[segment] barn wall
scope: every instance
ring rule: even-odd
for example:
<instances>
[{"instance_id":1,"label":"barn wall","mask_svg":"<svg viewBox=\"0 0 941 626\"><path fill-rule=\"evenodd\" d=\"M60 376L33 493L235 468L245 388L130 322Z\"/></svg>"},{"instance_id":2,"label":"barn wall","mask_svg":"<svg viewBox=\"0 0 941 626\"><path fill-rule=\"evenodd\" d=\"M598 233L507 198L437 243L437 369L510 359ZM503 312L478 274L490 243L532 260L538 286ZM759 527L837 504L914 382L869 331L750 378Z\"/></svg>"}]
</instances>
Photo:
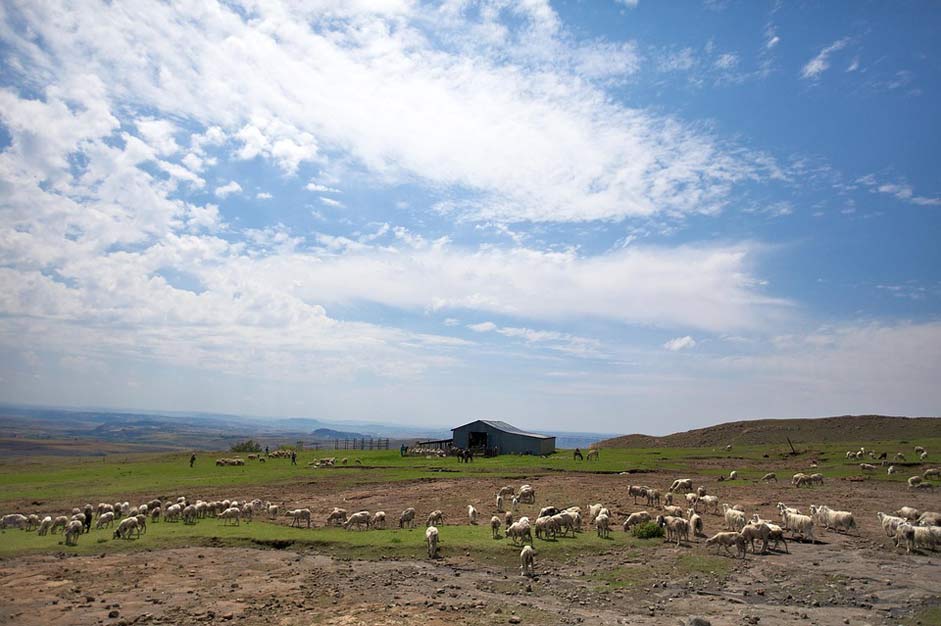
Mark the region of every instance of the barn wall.
<instances>
[{"instance_id":1,"label":"barn wall","mask_svg":"<svg viewBox=\"0 0 941 626\"><path fill-rule=\"evenodd\" d=\"M498 447L501 454L547 454L555 451L555 437L543 438L529 437L515 433L508 433L481 422L476 422L453 430L454 447L468 448L469 432L486 432L488 436L488 447Z\"/></svg>"}]
</instances>

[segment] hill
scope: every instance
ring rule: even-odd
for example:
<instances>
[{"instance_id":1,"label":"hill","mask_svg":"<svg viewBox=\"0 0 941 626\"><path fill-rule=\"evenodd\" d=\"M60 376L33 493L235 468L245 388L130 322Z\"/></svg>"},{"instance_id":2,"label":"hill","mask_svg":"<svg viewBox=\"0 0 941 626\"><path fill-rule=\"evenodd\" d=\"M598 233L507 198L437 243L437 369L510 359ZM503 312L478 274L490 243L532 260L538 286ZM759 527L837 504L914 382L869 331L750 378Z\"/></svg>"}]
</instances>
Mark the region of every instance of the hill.
<instances>
[{"instance_id":1,"label":"hill","mask_svg":"<svg viewBox=\"0 0 941 626\"><path fill-rule=\"evenodd\" d=\"M344 431L327 428L318 428L311 433L311 436L317 439L354 439L363 438L368 436L361 433Z\"/></svg>"},{"instance_id":2,"label":"hill","mask_svg":"<svg viewBox=\"0 0 941 626\"><path fill-rule=\"evenodd\" d=\"M843 416L819 418L771 419L730 422L659 437L640 434L625 435L597 442L597 447L673 447L684 448L735 445L784 444L787 437L794 443L833 443L885 439L916 440L920 438L941 436L941 417L919 417L915 418L872 415L859 416Z\"/></svg>"}]
</instances>

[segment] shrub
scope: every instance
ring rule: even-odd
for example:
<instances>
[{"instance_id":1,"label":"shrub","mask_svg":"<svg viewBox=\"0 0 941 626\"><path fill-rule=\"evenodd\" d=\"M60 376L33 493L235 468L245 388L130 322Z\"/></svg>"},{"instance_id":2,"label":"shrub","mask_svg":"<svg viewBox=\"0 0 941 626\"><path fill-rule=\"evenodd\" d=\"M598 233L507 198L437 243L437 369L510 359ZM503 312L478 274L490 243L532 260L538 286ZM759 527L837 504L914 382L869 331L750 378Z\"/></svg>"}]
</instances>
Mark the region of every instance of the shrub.
<instances>
[{"instance_id":1,"label":"shrub","mask_svg":"<svg viewBox=\"0 0 941 626\"><path fill-rule=\"evenodd\" d=\"M664 530L654 522L646 522L632 527L632 533L636 538L644 539L655 538L664 536Z\"/></svg>"},{"instance_id":2,"label":"shrub","mask_svg":"<svg viewBox=\"0 0 941 626\"><path fill-rule=\"evenodd\" d=\"M252 453L256 453L262 451L262 446L250 438L249 440L236 443L231 446L231 452Z\"/></svg>"}]
</instances>

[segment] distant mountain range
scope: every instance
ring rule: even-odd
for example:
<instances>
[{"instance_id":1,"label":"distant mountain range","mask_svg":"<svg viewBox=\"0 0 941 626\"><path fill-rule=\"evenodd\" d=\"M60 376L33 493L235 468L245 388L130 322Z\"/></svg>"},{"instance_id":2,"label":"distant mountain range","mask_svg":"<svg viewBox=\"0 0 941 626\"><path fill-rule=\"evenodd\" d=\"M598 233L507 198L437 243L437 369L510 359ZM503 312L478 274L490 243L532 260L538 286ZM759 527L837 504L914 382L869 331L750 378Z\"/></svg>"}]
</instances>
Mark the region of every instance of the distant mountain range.
<instances>
[{"instance_id":1,"label":"distant mountain range","mask_svg":"<svg viewBox=\"0 0 941 626\"><path fill-rule=\"evenodd\" d=\"M400 425L377 422L324 421L310 418L269 418L210 413L127 411L91 408L74 409L0 404L0 453L21 454L36 454L41 449L48 449L48 454L59 454L64 441L99 442L111 444L133 444L135 450L164 451L186 449L227 450L233 443L251 438L265 445L293 444L298 441L370 438L388 438L397 443L428 439L447 439L452 435L449 428ZM594 442L614 435L610 433L540 431L557 437L557 446L563 448L586 447ZM24 440L47 440L48 446L24 445ZM470 420L466 419L456 420L455 426Z\"/></svg>"}]
</instances>

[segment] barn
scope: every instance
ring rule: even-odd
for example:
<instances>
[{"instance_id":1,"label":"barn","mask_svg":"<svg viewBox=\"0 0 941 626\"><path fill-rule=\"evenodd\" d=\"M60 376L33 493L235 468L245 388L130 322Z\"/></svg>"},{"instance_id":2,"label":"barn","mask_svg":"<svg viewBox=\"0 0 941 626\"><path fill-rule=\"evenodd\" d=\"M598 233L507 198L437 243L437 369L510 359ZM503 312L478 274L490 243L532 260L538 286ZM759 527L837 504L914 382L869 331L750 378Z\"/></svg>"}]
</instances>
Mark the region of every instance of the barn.
<instances>
[{"instance_id":1,"label":"barn","mask_svg":"<svg viewBox=\"0 0 941 626\"><path fill-rule=\"evenodd\" d=\"M556 437L526 432L503 421L489 420L476 420L467 424L452 429L454 446L488 454L528 454L541 455L555 452Z\"/></svg>"}]
</instances>

